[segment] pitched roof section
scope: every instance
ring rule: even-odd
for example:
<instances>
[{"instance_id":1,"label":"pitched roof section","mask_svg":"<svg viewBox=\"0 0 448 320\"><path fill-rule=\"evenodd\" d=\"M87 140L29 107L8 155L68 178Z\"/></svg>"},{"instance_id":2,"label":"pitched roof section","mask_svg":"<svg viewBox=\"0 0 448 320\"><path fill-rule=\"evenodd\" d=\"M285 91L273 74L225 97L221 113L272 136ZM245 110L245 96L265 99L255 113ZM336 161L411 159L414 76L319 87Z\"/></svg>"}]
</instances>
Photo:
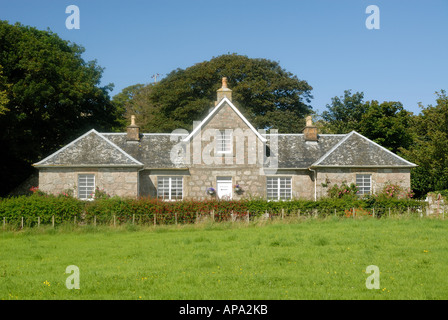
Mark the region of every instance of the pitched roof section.
<instances>
[{"instance_id":1,"label":"pitched roof section","mask_svg":"<svg viewBox=\"0 0 448 320\"><path fill-rule=\"evenodd\" d=\"M169 169L182 168L186 168L181 152L175 147L178 147L182 139L188 135L186 134L141 134L139 142L128 143L126 137L126 133L103 133L103 136L108 139L113 143L121 148L128 154L142 162L145 168L160 169L164 168Z\"/></svg>"},{"instance_id":2,"label":"pitched roof section","mask_svg":"<svg viewBox=\"0 0 448 320\"><path fill-rule=\"evenodd\" d=\"M143 167L142 163L135 159L94 129L92 129L56 152L34 165L37 167L93 167Z\"/></svg>"},{"instance_id":3,"label":"pitched roof section","mask_svg":"<svg viewBox=\"0 0 448 320\"><path fill-rule=\"evenodd\" d=\"M281 169L291 168L300 169L307 169L318 159L328 152L332 147L343 139L346 135L319 135L319 143L307 143L305 140L304 134L284 134L272 135L268 134L266 136L268 140L267 144L271 156L277 156L277 167ZM277 140L277 153L274 144L275 135Z\"/></svg>"},{"instance_id":4,"label":"pitched roof section","mask_svg":"<svg viewBox=\"0 0 448 320\"><path fill-rule=\"evenodd\" d=\"M416 165L402 158L367 138L354 131L353 131L348 134L325 154L310 166L313 167L410 167L416 167Z\"/></svg>"},{"instance_id":5,"label":"pitched roof section","mask_svg":"<svg viewBox=\"0 0 448 320\"><path fill-rule=\"evenodd\" d=\"M266 142L266 138L263 137L252 125L241 113L227 97L224 97L218 104L205 118L186 138L182 141L186 142L189 141L194 135L198 133L205 124L209 122L211 118L215 115L222 106L226 103L230 106L233 110L243 121L256 135L262 142Z\"/></svg>"}]
</instances>

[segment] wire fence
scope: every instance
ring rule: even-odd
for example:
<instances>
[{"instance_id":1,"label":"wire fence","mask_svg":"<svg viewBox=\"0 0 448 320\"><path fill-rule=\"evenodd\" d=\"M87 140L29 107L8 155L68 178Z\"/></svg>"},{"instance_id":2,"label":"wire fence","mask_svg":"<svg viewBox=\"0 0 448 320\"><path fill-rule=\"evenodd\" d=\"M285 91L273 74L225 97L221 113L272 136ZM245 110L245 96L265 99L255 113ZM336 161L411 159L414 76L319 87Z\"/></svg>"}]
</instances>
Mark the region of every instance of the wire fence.
<instances>
[{"instance_id":1,"label":"wire fence","mask_svg":"<svg viewBox=\"0 0 448 320\"><path fill-rule=\"evenodd\" d=\"M110 214L92 215L83 214L69 218L65 218L57 215L42 217L38 216L16 217L3 217L2 226L2 230L20 230L26 228L30 228L44 226L56 227L63 224L69 224L75 226L83 226L87 225L94 226L102 225L106 226L135 225L148 226L171 225L195 224L203 222L211 222L215 223L226 222L243 222L247 223L260 221L297 220L335 217L351 219L368 218L377 219L381 219L393 217L409 217L445 219L445 209L441 210L435 213L431 213L426 207L409 207L405 208L348 208L343 210L333 209L314 209L293 211L284 209L273 211L265 211L264 213L247 211L243 212L225 211L221 210L206 212L197 212L193 213L189 212L178 212L154 214L143 214L121 215Z\"/></svg>"}]
</instances>

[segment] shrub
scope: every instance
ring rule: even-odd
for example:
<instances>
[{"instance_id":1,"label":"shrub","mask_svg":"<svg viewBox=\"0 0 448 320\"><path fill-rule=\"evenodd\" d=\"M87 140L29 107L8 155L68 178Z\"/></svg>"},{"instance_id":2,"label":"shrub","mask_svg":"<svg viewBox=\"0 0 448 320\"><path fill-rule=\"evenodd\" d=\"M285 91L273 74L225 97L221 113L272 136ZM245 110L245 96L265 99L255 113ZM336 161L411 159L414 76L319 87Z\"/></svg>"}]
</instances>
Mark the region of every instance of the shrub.
<instances>
[{"instance_id":1,"label":"shrub","mask_svg":"<svg viewBox=\"0 0 448 320\"><path fill-rule=\"evenodd\" d=\"M327 192L329 197L332 198L353 198L357 197L358 187L353 183L352 182L349 186L346 182L343 182L340 187L336 184L335 184L330 188L329 188Z\"/></svg>"}]
</instances>

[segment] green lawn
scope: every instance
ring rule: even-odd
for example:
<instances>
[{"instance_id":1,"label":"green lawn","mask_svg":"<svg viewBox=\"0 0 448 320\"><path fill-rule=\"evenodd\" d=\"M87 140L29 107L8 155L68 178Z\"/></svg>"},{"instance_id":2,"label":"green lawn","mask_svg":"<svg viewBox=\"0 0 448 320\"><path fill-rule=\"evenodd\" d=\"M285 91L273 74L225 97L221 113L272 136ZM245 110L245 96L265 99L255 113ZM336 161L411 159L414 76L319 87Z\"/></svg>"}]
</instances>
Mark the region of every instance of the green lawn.
<instances>
[{"instance_id":1,"label":"green lawn","mask_svg":"<svg viewBox=\"0 0 448 320\"><path fill-rule=\"evenodd\" d=\"M138 227L134 226L108 227L75 227L68 226L31 228L20 231L0 231L0 299L212 299L418 299L448 299L448 281L445 273L448 263L448 224L447 220L410 218L359 219L343 218L310 219L300 221L272 222L264 224L228 223L176 226ZM67 290L65 269L70 265L76 265L80 272L80 289ZM380 271L380 289L366 289L366 269L368 265L377 265Z\"/></svg>"}]
</instances>

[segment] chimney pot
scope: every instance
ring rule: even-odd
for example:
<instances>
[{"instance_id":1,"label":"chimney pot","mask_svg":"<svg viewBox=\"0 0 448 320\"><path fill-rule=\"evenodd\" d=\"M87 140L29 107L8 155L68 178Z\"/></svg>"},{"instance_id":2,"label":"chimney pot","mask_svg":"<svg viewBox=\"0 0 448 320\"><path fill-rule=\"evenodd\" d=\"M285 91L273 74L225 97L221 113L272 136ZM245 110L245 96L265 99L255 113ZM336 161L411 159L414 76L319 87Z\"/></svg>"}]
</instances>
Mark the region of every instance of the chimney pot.
<instances>
[{"instance_id":1,"label":"chimney pot","mask_svg":"<svg viewBox=\"0 0 448 320\"><path fill-rule=\"evenodd\" d=\"M127 141L138 141L140 140L139 125L138 127L135 123L135 115L131 115L131 123L127 128Z\"/></svg>"},{"instance_id":2,"label":"chimney pot","mask_svg":"<svg viewBox=\"0 0 448 320\"><path fill-rule=\"evenodd\" d=\"M318 141L317 127L313 125L311 116L307 116L306 119L306 126L303 131L304 137L305 137L305 141Z\"/></svg>"},{"instance_id":3,"label":"chimney pot","mask_svg":"<svg viewBox=\"0 0 448 320\"><path fill-rule=\"evenodd\" d=\"M222 86L221 88L217 90L217 103L219 103L222 99L226 97L227 98L231 101L232 101L232 90L228 88L228 81L227 77L222 77Z\"/></svg>"}]
</instances>

